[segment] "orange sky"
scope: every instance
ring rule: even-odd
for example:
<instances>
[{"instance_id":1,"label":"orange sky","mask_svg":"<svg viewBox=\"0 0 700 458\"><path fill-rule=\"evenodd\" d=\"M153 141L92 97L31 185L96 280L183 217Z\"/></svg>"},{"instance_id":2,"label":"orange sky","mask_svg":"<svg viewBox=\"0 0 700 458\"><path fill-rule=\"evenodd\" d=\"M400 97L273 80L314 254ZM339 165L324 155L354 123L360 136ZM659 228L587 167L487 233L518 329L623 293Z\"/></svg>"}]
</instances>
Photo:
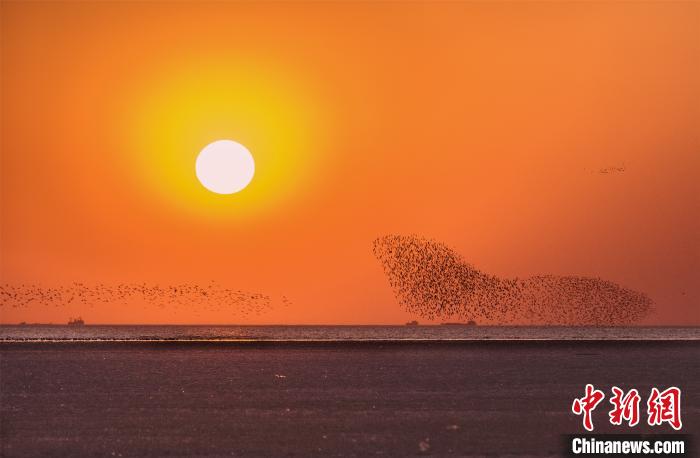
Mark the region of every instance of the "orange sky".
<instances>
[{"instance_id":1,"label":"orange sky","mask_svg":"<svg viewBox=\"0 0 700 458\"><path fill-rule=\"evenodd\" d=\"M74 281L171 283L216 281L221 285L291 298L293 305L245 319L228 312L169 311L132 304L1 309L0 322L45 321L62 322L79 313L90 323L397 323L410 319L398 306L371 251L371 240L386 233L419 234L447 242L478 268L506 277L543 274L599 276L648 293L659 306L649 324L700 324L700 133L700 2L499 3L234 3L2 2L1 61L1 274L3 283L63 284ZM196 181L193 162L202 146L223 137L243 142L256 158L256 175L250 188L228 197L208 193ZM598 173L608 167L625 167L625 172Z\"/></svg>"}]
</instances>

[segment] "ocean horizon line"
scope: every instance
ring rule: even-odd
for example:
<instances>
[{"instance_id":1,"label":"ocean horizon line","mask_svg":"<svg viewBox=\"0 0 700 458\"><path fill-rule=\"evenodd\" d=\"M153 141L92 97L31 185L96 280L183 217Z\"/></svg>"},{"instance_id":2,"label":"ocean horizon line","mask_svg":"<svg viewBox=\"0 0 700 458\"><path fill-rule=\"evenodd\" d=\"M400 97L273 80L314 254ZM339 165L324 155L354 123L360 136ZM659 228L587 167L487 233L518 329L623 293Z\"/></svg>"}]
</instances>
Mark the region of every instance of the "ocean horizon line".
<instances>
[{"instance_id":1,"label":"ocean horizon line","mask_svg":"<svg viewBox=\"0 0 700 458\"><path fill-rule=\"evenodd\" d=\"M501 338L477 337L471 338L371 338L359 339L355 338L341 339L279 339L235 338L151 338L136 338L132 339L126 338L33 338L22 339L10 338L0 338L0 344L29 343L150 343L194 343L249 344L292 345L299 344L303 345L344 344L445 344L476 343L511 343L516 342L545 343L567 343L571 342L584 343L613 342L669 342L700 342L700 337L675 337L671 338L655 337L646 337L582 338L562 338L558 337L548 338Z\"/></svg>"},{"instance_id":2,"label":"ocean horizon line","mask_svg":"<svg viewBox=\"0 0 700 458\"><path fill-rule=\"evenodd\" d=\"M700 328L700 324L635 324L613 325L569 324L476 324L447 322L443 323L420 323L416 324L398 323L357 324L347 323L336 324L332 323L317 323L313 324L305 323L251 323L242 324L234 323L225 323L221 324L211 323L108 323L86 323L79 326L84 327L95 327L102 326L117 327L142 326L163 327L167 326L180 327L298 327L432 327L453 326L457 327L500 328L593 328L597 329L608 328ZM11 327L19 326L23 327L30 326L47 326L70 327L75 326L65 323L18 322L20 323L0 323L0 327L6 326Z\"/></svg>"}]
</instances>

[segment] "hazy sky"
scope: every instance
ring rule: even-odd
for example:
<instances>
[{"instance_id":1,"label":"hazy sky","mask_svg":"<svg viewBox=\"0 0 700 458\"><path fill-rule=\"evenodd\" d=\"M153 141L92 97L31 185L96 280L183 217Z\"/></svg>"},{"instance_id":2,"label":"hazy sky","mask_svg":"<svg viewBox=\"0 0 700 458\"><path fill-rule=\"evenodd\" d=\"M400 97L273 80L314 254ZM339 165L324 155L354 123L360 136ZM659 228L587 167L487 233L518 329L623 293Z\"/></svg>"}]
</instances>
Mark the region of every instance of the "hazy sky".
<instances>
[{"instance_id":1,"label":"hazy sky","mask_svg":"<svg viewBox=\"0 0 700 458\"><path fill-rule=\"evenodd\" d=\"M398 323L412 318L400 309L370 249L373 238L387 233L418 234L445 241L478 268L506 277L543 274L599 276L647 293L659 304L649 323L700 324L700 2L494 3L233 3L3 2L1 41L1 282L59 285L74 281L170 283L215 281L224 286L288 297L293 304L245 320L227 311L167 310L115 303L94 306L3 308L0 321L63 321L79 313L89 322L214 323ZM256 174L250 186L239 194L220 196L203 189L194 174L194 160L205 144L226 137L244 144L256 159Z\"/></svg>"}]
</instances>

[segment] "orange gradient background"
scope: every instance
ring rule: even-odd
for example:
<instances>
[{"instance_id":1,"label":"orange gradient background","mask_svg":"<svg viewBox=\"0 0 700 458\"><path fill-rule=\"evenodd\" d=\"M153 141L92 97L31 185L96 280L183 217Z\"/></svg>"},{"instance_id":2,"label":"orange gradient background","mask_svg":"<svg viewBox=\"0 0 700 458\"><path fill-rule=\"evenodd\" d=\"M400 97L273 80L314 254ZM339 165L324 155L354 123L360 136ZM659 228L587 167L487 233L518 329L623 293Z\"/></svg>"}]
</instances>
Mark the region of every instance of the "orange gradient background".
<instances>
[{"instance_id":1,"label":"orange gradient background","mask_svg":"<svg viewBox=\"0 0 700 458\"><path fill-rule=\"evenodd\" d=\"M417 233L449 243L478 268L506 277L543 274L599 276L650 294L659 308L648 324L700 324L700 4L691 2L499 3L236 3L2 2L1 61L1 282L51 286L74 282L216 283L291 299L293 304L245 319L227 311L179 310L175 313L136 304L106 304L90 308L33 306L1 309L0 322L62 322L79 313L89 323L399 323L411 318L399 308L371 251L371 240L385 233ZM194 160L201 147L221 137L243 142L256 158L258 170L250 189L229 197L207 193L194 178ZM610 167L624 167L624 172L599 173Z\"/></svg>"}]
</instances>

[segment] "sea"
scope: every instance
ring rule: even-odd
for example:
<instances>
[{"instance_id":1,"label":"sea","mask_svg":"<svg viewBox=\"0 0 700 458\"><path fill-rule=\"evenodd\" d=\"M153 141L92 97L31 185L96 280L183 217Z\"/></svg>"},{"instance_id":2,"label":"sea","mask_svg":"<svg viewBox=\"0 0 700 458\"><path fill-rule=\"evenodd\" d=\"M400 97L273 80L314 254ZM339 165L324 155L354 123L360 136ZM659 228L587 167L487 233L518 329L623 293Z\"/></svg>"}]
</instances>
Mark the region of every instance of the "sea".
<instances>
[{"instance_id":1,"label":"sea","mask_svg":"<svg viewBox=\"0 0 700 458\"><path fill-rule=\"evenodd\" d=\"M402 341L476 341L603 340L700 340L700 327L645 327L639 326L619 327L543 326L491 326L451 324L447 325L141 325L0 325L0 342L129 341L234 341L286 342Z\"/></svg>"}]
</instances>

